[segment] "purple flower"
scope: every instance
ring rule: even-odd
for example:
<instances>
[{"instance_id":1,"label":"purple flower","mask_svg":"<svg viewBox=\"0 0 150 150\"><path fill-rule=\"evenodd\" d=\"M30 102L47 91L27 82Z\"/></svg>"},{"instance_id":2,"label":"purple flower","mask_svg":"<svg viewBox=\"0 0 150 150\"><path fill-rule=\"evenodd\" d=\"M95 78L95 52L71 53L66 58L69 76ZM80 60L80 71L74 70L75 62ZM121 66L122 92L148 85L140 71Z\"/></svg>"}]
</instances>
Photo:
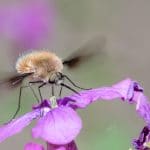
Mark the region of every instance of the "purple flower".
<instances>
[{"instance_id":1,"label":"purple flower","mask_svg":"<svg viewBox=\"0 0 150 150\"><path fill-rule=\"evenodd\" d=\"M29 143L25 145L24 150L44 150L44 147L41 145L33 143Z\"/></svg>"},{"instance_id":2,"label":"purple flower","mask_svg":"<svg viewBox=\"0 0 150 150\"><path fill-rule=\"evenodd\" d=\"M149 126L150 120L150 105L143 93L143 89L139 85L138 83L130 79L126 79L110 87L106 87L96 88L95 89L82 91L78 94L74 94L55 101L53 96L50 101L44 100L40 105L34 106L32 111L19 118L0 128L0 142L13 135L19 132L26 126L30 124L33 119L37 119L37 122L35 126L32 130L32 136L35 138L41 138L48 143L52 146L53 145L61 146L59 145L65 145L75 140L80 131L82 127L82 123L80 118L75 110L80 108L84 108L93 102L99 100L99 101L104 100L109 100L120 99L124 102L128 102L130 104L136 104L136 110L139 114L146 122Z\"/></svg>"},{"instance_id":3,"label":"purple flower","mask_svg":"<svg viewBox=\"0 0 150 150\"><path fill-rule=\"evenodd\" d=\"M133 142L133 146L134 144L135 149L140 150L147 150L148 148L145 144L150 141L150 130L148 126L145 126L142 130L138 139L135 139Z\"/></svg>"},{"instance_id":4,"label":"purple flower","mask_svg":"<svg viewBox=\"0 0 150 150\"><path fill-rule=\"evenodd\" d=\"M8 4L0 7L0 30L1 36L5 37L15 49L30 49L39 47L48 37L51 37L54 29L55 11L54 6L53 8L52 0L51 1L45 0L24 0L18 3Z\"/></svg>"},{"instance_id":5,"label":"purple flower","mask_svg":"<svg viewBox=\"0 0 150 150\"><path fill-rule=\"evenodd\" d=\"M74 141L73 141L69 143L64 145L57 145L49 144L48 142L47 146L47 150L78 150L78 149Z\"/></svg>"},{"instance_id":6,"label":"purple flower","mask_svg":"<svg viewBox=\"0 0 150 150\"><path fill-rule=\"evenodd\" d=\"M73 141L69 143L64 145L55 145L47 143L47 147L46 150L78 150L76 145L74 141ZM44 150L44 147L41 145L33 143L29 142L31 143L26 144L24 148L24 150Z\"/></svg>"},{"instance_id":7,"label":"purple flower","mask_svg":"<svg viewBox=\"0 0 150 150\"><path fill-rule=\"evenodd\" d=\"M70 142L75 139L75 138L79 133L82 126L81 120L80 118L74 110L70 107L69 107L61 105L58 107L48 111L45 116L39 119L36 125L32 130L32 135L34 138L38 138L39 137L52 144L56 144L60 145L62 144L66 144ZM49 101L43 101L46 103ZM45 109L45 106L44 107Z\"/></svg>"}]
</instances>

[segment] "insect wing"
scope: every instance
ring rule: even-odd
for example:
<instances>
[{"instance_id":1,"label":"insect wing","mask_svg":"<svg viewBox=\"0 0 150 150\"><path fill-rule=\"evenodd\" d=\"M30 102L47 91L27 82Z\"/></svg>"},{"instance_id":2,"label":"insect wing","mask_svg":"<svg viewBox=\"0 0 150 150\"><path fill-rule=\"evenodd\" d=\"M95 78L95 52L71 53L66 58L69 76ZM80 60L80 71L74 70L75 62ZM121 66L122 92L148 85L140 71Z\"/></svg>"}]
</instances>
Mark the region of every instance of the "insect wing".
<instances>
[{"instance_id":1,"label":"insect wing","mask_svg":"<svg viewBox=\"0 0 150 150\"><path fill-rule=\"evenodd\" d=\"M105 37L101 36L96 36L98 37L95 37L88 41L82 46L79 48L67 58L63 61L63 64L67 66L67 67L71 69L76 67L81 64L81 63L86 61L94 56L96 56L100 54L103 55L103 51L106 43L106 41Z\"/></svg>"},{"instance_id":2,"label":"insect wing","mask_svg":"<svg viewBox=\"0 0 150 150\"><path fill-rule=\"evenodd\" d=\"M25 78L32 74L33 73L27 73L23 74L17 74L13 75L10 77L4 79L0 81L0 86L10 88L18 87L20 84L21 86L21 84L24 79Z\"/></svg>"}]
</instances>

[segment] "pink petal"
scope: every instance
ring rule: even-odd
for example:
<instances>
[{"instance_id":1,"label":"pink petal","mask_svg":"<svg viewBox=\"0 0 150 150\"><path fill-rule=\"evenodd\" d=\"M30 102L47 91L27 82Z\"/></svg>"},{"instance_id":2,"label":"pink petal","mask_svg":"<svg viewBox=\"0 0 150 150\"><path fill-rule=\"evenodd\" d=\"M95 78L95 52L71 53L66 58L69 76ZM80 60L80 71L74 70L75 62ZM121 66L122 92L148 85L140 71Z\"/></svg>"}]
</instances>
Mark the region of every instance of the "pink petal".
<instances>
[{"instance_id":1,"label":"pink petal","mask_svg":"<svg viewBox=\"0 0 150 150\"><path fill-rule=\"evenodd\" d=\"M37 110L30 112L19 118L14 120L6 125L0 127L0 142L1 142L7 138L22 131L22 129L30 124L32 120L38 117L39 115L40 117L40 110L37 109Z\"/></svg>"},{"instance_id":2,"label":"pink petal","mask_svg":"<svg viewBox=\"0 0 150 150\"><path fill-rule=\"evenodd\" d=\"M25 145L24 150L44 150L44 147L41 145L33 143L29 143Z\"/></svg>"},{"instance_id":3,"label":"pink petal","mask_svg":"<svg viewBox=\"0 0 150 150\"><path fill-rule=\"evenodd\" d=\"M94 89L81 91L79 94L74 94L70 96L68 96L64 98L59 100L60 105L64 104L63 103L74 108L83 108L90 104L91 103L98 100L112 100L118 98L124 99L128 99L132 98L134 90L133 87L134 82L132 80L128 79L126 79L110 87L106 87L96 88Z\"/></svg>"},{"instance_id":4,"label":"pink petal","mask_svg":"<svg viewBox=\"0 0 150 150\"><path fill-rule=\"evenodd\" d=\"M73 108L83 108L95 101L100 100L108 100L121 99L128 102L130 104L135 104L136 106L136 110L140 116L144 119L149 126L150 126L150 103L147 98L143 93L143 89L141 88L137 82L133 81L130 79L126 79L110 87L104 87L90 90L82 91L78 94L74 94L72 95L59 100L59 105L63 105L70 106Z\"/></svg>"},{"instance_id":5,"label":"pink petal","mask_svg":"<svg viewBox=\"0 0 150 150\"><path fill-rule=\"evenodd\" d=\"M136 104L136 110L139 114L146 122L150 127L150 103L146 96L142 93L138 92L135 92L134 95L133 100Z\"/></svg>"},{"instance_id":6,"label":"pink petal","mask_svg":"<svg viewBox=\"0 0 150 150\"><path fill-rule=\"evenodd\" d=\"M75 142L73 141L69 143L64 145L55 145L47 143L47 150L78 150L78 149Z\"/></svg>"},{"instance_id":7,"label":"pink petal","mask_svg":"<svg viewBox=\"0 0 150 150\"><path fill-rule=\"evenodd\" d=\"M32 133L33 137L38 138L38 137L42 138L50 143L58 145L65 144L66 144L72 141L79 133L82 126L81 120L75 111L71 108L64 106L60 106L48 112L44 117L40 118L38 122L34 128L32 129Z\"/></svg>"},{"instance_id":8,"label":"pink petal","mask_svg":"<svg viewBox=\"0 0 150 150\"><path fill-rule=\"evenodd\" d=\"M25 49L32 48L36 48L46 40L49 36L52 37L54 31L55 19L56 11L53 3L52 0L22 0L21 2L9 4L9 3L6 5L2 5L0 8L0 20L1 18L0 26L0 30L1 36L5 37L15 44L19 46L20 44Z\"/></svg>"}]
</instances>

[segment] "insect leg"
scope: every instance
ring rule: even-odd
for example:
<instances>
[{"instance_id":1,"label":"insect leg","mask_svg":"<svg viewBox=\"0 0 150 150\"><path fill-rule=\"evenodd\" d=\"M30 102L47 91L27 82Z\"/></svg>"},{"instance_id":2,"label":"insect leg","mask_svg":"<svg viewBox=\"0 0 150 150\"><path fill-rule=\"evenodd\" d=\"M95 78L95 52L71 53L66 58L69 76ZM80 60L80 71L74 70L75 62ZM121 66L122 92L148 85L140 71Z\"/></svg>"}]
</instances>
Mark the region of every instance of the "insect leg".
<instances>
[{"instance_id":1,"label":"insect leg","mask_svg":"<svg viewBox=\"0 0 150 150\"><path fill-rule=\"evenodd\" d=\"M59 97L61 97L62 92L63 88L63 86L61 85L59 93ZM64 85L64 78L62 78L62 82Z\"/></svg>"},{"instance_id":2,"label":"insect leg","mask_svg":"<svg viewBox=\"0 0 150 150\"><path fill-rule=\"evenodd\" d=\"M33 84L36 83L42 83L44 82L40 80L38 81L30 81L29 83Z\"/></svg>"},{"instance_id":3,"label":"insect leg","mask_svg":"<svg viewBox=\"0 0 150 150\"><path fill-rule=\"evenodd\" d=\"M66 75L62 74L62 77L66 78L74 87L84 90L90 90L92 88L83 88L77 85Z\"/></svg>"},{"instance_id":4,"label":"insect leg","mask_svg":"<svg viewBox=\"0 0 150 150\"><path fill-rule=\"evenodd\" d=\"M28 85L30 88L37 102L39 103L39 99L31 85L30 86L31 83L29 81Z\"/></svg>"},{"instance_id":5,"label":"insect leg","mask_svg":"<svg viewBox=\"0 0 150 150\"><path fill-rule=\"evenodd\" d=\"M7 124L13 120L15 118L19 111L21 106L21 99L22 91L25 87L26 88L30 86L22 86L20 87L19 96L18 105L16 111L12 117L6 124Z\"/></svg>"},{"instance_id":6,"label":"insect leg","mask_svg":"<svg viewBox=\"0 0 150 150\"><path fill-rule=\"evenodd\" d=\"M63 86L61 84L59 95L59 97L61 97Z\"/></svg>"},{"instance_id":7,"label":"insect leg","mask_svg":"<svg viewBox=\"0 0 150 150\"><path fill-rule=\"evenodd\" d=\"M52 89L51 93L53 97L55 95L54 88L54 84L51 85L51 91Z\"/></svg>"},{"instance_id":8,"label":"insect leg","mask_svg":"<svg viewBox=\"0 0 150 150\"><path fill-rule=\"evenodd\" d=\"M46 86L46 83L42 83L39 87L38 85L39 96L40 94L41 102L43 100L40 88L44 86L45 84Z\"/></svg>"},{"instance_id":9,"label":"insect leg","mask_svg":"<svg viewBox=\"0 0 150 150\"><path fill-rule=\"evenodd\" d=\"M75 93L80 94L78 92L69 86L63 83L60 84L60 85L67 88L68 89L74 92Z\"/></svg>"},{"instance_id":10,"label":"insect leg","mask_svg":"<svg viewBox=\"0 0 150 150\"><path fill-rule=\"evenodd\" d=\"M39 103L39 99L36 94L34 90L33 89L30 84L32 84L43 83L43 81L39 80L37 81L31 81L29 82L29 86L32 91L32 92L38 103ZM40 93L40 92L39 91L39 93ZM40 97L41 97L41 96L40 95Z\"/></svg>"}]
</instances>

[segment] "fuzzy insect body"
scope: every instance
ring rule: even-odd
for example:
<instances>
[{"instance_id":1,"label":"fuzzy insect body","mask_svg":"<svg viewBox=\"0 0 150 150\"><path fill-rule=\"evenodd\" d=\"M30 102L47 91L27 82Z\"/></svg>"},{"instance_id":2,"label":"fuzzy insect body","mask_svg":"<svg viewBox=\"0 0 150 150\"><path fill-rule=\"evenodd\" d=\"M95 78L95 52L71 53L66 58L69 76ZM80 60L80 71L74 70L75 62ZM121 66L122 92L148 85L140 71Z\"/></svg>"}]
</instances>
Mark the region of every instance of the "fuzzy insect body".
<instances>
[{"instance_id":1,"label":"fuzzy insect body","mask_svg":"<svg viewBox=\"0 0 150 150\"><path fill-rule=\"evenodd\" d=\"M30 53L24 55L20 57L19 58L16 63L16 69L19 74L34 73L30 75L33 81L34 80L40 80L44 82L48 82L50 80L54 80L56 75L58 72L62 72L63 66L62 60L55 54L49 51L44 51L45 50L41 51L34 51Z\"/></svg>"}]
</instances>

